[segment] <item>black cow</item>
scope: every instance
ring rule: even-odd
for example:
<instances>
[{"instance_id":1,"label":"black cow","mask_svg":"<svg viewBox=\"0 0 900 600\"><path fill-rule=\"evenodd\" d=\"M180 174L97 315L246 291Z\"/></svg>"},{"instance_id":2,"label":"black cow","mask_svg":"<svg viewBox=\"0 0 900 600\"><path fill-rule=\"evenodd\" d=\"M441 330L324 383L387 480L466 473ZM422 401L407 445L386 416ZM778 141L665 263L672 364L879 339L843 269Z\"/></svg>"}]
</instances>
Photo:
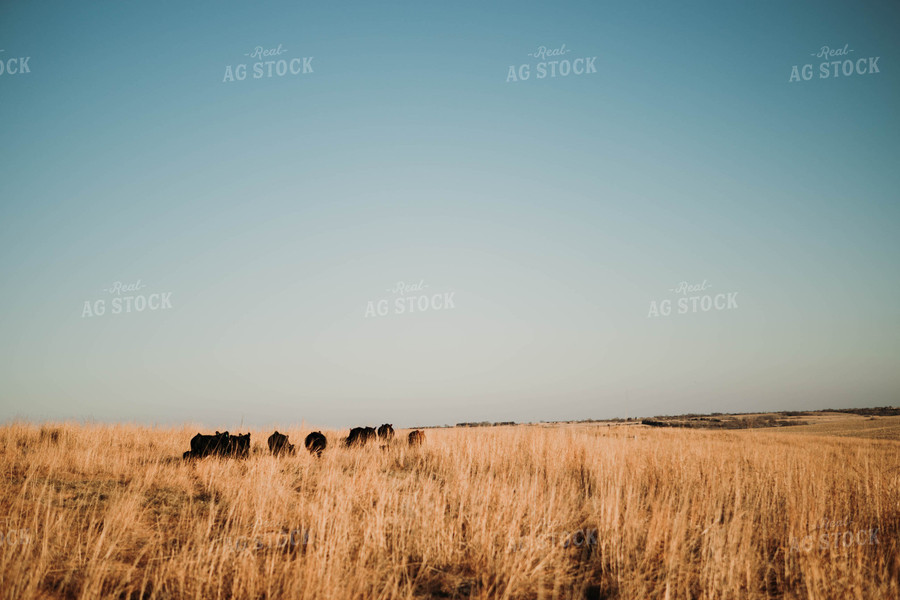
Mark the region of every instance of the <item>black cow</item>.
<instances>
[{"instance_id":1,"label":"black cow","mask_svg":"<svg viewBox=\"0 0 900 600\"><path fill-rule=\"evenodd\" d=\"M227 431L223 433L216 431L215 435L196 434L191 440L191 450L183 454L183 458L202 458L208 456L227 456L248 457L250 447L250 434L240 435L230 435Z\"/></svg>"},{"instance_id":2,"label":"black cow","mask_svg":"<svg viewBox=\"0 0 900 600\"><path fill-rule=\"evenodd\" d=\"M249 457L250 447L250 433L242 435L235 435L229 436L226 446L226 455L244 458Z\"/></svg>"},{"instance_id":3,"label":"black cow","mask_svg":"<svg viewBox=\"0 0 900 600\"><path fill-rule=\"evenodd\" d=\"M283 454L295 454L295 449L294 445L289 443L288 436L280 433L276 430L268 439L268 446L272 454L277 456Z\"/></svg>"},{"instance_id":4,"label":"black cow","mask_svg":"<svg viewBox=\"0 0 900 600\"><path fill-rule=\"evenodd\" d=\"M206 435L198 433L191 440L191 450L183 456L186 458L200 458L212 455L226 455L230 437L229 432L220 433L216 431L215 435Z\"/></svg>"},{"instance_id":5,"label":"black cow","mask_svg":"<svg viewBox=\"0 0 900 600\"><path fill-rule=\"evenodd\" d=\"M345 446L363 446L368 442L376 439L377 435L375 429L371 427L356 427L351 430L349 435L345 441Z\"/></svg>"},{"instance_id":6,"label":"black cow","mask_svg":"<svg viewBox=\"0 0 900 600\"><path fill-rule=\"evenodd\" d=\"M394 436L394 432L392 424L382 424L377 430L378 438L386 442L390 442Z\"/></svg>"},{"instance_id":7,"label":"black cow","mask_svg":"<svg viewBox=\"0 0 900 600\"><path fill-rule=\"evenodd\" d=\"M322 452L327 448L327 438L320 432L316 431L307 435L305 439L305 446L310 453L310 454L314 454L318 457L321 457Z\"/></svg>"}]
</instances>

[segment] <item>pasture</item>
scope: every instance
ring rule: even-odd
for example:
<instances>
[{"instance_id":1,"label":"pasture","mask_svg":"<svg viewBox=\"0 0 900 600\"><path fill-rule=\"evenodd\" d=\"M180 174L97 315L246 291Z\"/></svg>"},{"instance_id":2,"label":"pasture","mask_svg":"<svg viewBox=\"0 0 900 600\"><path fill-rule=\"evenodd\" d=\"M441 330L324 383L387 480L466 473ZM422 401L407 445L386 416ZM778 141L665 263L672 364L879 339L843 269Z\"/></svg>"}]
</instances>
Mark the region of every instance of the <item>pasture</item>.
<instances>
[{"instance_id":1,"label":"pasture","mask_svg":"<svg viewBox=\"0 0 900 600\"><path fill-rule=\"evenodd\" d=\"M269 430L253 430L250 457L181 460L197 427L167 429L127 425L42 424L13 423L0 427L0 461L5 482L0 491L0 528L6 536L0 548L0 594L6 598L459 598L900 598L900 441L833 435L817 430L704 431L636 426L581 425L427 429L425 444L411 447L402 428L386 450L376 443L360 448L339 444L348 431L324 431L329 445L318 459L301 446L311 427L278 428L299 448L296 455L272 457L265 445ZM877 437L896 422L883 419Z\"/></svg>"}]
</instances>

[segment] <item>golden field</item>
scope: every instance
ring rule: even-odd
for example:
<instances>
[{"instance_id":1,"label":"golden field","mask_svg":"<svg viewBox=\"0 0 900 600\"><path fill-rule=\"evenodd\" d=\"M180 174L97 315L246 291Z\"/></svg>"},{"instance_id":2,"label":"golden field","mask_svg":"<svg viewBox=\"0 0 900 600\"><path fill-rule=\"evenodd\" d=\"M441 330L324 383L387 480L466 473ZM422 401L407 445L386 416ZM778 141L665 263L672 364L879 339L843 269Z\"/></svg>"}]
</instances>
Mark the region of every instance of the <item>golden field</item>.
<instances>
[{"instance_id":1,"label":"golden field","mask_svg":"<svg viewBox=\"0 0 900 600\"><path fill-rule=\"evenodd\" d=\"M587 425L428 429L421 449L397 443L382 451L377 444L356 450L338 447L346 431L325 431L330 446L318 461L301 448L309 427L282 429L298 447L297 456L274 458L263 451L269 431L251 430L253 449L250 459L181 460L197 427L169 429L137 426L14 423L0 427L0 449L4 483L0 497L0 594L5 598L667 598L900 598L900 419L834 422L773 430L725 431L663 429L634 425ZM846 436L858 427L894 431L887 439Z\"/></svg>"}]
</instances>

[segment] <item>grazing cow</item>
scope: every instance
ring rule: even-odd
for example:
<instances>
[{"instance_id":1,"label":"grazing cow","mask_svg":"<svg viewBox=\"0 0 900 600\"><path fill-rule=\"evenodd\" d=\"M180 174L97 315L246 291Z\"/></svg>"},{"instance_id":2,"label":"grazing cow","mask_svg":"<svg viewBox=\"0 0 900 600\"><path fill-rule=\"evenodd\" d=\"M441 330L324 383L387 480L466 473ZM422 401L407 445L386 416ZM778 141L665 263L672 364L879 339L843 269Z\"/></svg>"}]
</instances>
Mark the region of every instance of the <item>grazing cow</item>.
<instances>
[{"instance_id":1,"label":"grazing cow","mask_svg":"<svg viewBox=\"0 0 900 600\"><path fill-rule=\"evenodd\" d=\"M269 449L272 454L277 456L283 454L295 454L295 449L294 445L289 443L288 436L280 433L276 430L273 434L270 435L267 441Z\"/></svg>"},{"instance_id":2,"label":"grazing cow","mask_svg":"<svg viewBox=\"0 0 900 600\"><path fill-rule=\"evenodd\" d=\"M320 432L316 431L307 435L305 439L305 446L310 453L310 454L314 454L318 457L321 457L322 451L326 450L327 442L326 437Z\"/></svg>"},{"instance_id":3,"label":"grazing cow","mask_svg":"<svg viewBox=\"0 0 900 600\"><path fill-rule=\"evenodd\" d=\"M229 436L226 446L226 455L244 458L248 457L250 452L250 433L242 435L235 435Z\"/></svg>"},{"instance_id":4,"label":"grazing cow","mask_svg":"<svg viewBox=\"0 0 900 600\"><path fill-rule=\"evenodd\" d=\"M414 446L422 445L425 441L425 435L423 431L419 430L415 430L410 432L408 437L409 445Z\"/></svg>"},{"instance_id":5,"label":"grazing cow","mask_svg":"<svg viewBox=\"0 0 900 600\"><path fill-rule=\"evenodd\" d=\"M375 429L371 427L358 427L351 429L349 436L344 441L347 446L364 446L368 441L376 439L377 434Z\"/></svg>"},{"instance_id":6,"label":"grazing cow","mask_svg":"<svg viewBox=\"0 0 900 600\"><path fill-rule=\"evenodd\" d=\"M229 456L248 457L250 447L250 434L240 435L230 435L227 431L223 433L216 431L215 435L196 434L191 440L191 450L183 455L184 458L202 458L208 456Z\"/></svg>"},{"instance_id":7,"label":"grazing cow","mask_svg":"<svg viewBox=\"0 0 900 600\"><path fill-rule=\"evenodd\" d=\"M384 441L389 442L393 439L394 435L392 424L382 424L377 430L378 438Z\"/></svg>"},{"instance_id":8,"label":"grazing cow","mask_svg":"<svg viewBox=\"0 0 900 600\"><path fill-rule=\"evenodd\" d=\"M206 435L198 433L191 440L191 447L190 454L185 456L187 458L200 458L212 455L226 455L230 436L228 431L222 433L216 431L215 435Z\"/></svg>"}]
</instances>

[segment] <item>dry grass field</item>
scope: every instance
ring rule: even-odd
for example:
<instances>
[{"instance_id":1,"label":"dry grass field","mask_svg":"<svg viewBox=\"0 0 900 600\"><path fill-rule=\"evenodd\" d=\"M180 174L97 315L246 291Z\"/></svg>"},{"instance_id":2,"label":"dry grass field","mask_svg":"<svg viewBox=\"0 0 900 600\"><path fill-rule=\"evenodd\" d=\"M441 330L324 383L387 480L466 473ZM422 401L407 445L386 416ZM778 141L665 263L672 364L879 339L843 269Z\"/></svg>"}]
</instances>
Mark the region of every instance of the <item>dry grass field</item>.
<instances>
[{"instance_id":1,"label":"dry grass field","mask_svg":"<svg viewBox=\"0 0 900 600\"><path fill-rule=\"evenodd\" d=\"M0 458L4 482L0 496L0 594L5 598L548 598L900 598L900 441L843 437L820 430L707 431L600 425L429 429L423 447L340 449L337 442L347 431L326 431L330 447L318 461L302 450L303 428L285 431L299 447L296 457L273 458L261 450L270 431L252 431L253 452L249 459L180 459L197 428L159 429L137 426L9 424L0 428ZM868 423L898 425L886 419Z\"/></svg>"}]
</instances>

